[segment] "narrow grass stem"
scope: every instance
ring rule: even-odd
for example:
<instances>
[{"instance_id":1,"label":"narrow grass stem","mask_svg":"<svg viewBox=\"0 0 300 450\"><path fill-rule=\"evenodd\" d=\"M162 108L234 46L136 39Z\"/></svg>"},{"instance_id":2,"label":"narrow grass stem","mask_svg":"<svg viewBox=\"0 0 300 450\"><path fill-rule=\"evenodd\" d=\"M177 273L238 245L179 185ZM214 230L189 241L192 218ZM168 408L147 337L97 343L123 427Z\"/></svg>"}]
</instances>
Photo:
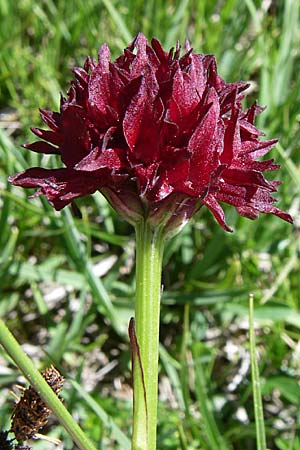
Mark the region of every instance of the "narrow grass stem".
<instances>
[{"instance_id":1,"label":"narrow grass stem","mask_svg":"<svg viewBox=\"0 0 300 450\"><path fill-rule=\"evenodd\" d=\"M156 450L156 442L157 413L158 391L158 361L159 339L159 328L162 260L164 236L162 227L152 228L146 221L136 225L136 300L135 313L136 337L140 355L140 364L138 358L134 358L133 378L134 392L134 410L133 427L132 450Z\"/></svg>"},{"instance_id":2,"label":"narrow grass stem","mask_svg":"<svg viewBox=\"0 0 300 450\"><path fill-rule=\"evenodd\" d=\"M250 349L251 366L252 384L253 395L254 405L254 409L256 429L256 434L257 450L267 450L263 411L263 407L261 393L259 371L258 364L256 356L255 333L254 326L254 313L253 298L253 294L249 294L249 327Z\"/></svg>"},{"instance_id":3,"label":"narrow grass stem","mask_svg":"<svg viewBox=\"0 0 300 450\"><path fill-rule=\"evenodd\" d=\"M47 405L56 416L59 421L70 435L80 450L97 450L72 417L61 401L56 395L37 369L35 367L30 359L22 349L12 334L6 326L4 322L0 318L0 343L22 372L27 379Z\"/></svg>"},{"instance_id":4,"label":"narrow grass stem","mask_svg":"<svg viewBox=\"0 0 300 450\"><path fill-rule=\"evenodd\" d=\"M202 428L210 450L228 450L229 448L219 429L213 414L212 407L212 403L209 397L207 390L207 382L201 359L201 356L198 348L194 347L192 353L193 353L195 376L195 382L196 396L198 401L198 405L201 416Z\"/></svg>"}]
</instances>

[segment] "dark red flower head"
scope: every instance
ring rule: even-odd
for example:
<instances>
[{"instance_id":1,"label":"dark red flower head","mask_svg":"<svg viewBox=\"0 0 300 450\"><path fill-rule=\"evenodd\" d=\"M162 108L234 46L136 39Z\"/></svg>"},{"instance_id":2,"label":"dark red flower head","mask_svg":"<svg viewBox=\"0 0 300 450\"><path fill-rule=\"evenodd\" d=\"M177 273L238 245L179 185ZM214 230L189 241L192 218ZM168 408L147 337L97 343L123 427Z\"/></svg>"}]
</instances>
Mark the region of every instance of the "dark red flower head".
<instances>
[{"instance_id":1,"label":"dark red flower head","mask_svg":"<svg viewBox=\"0 0 300 450\"><path fill-rule=\"evenodd\" d=\"M31 129L42 140L23 146L35 152L60 155L65 167L56 169L32 168L14 175L9 179L13 184L30 188L39 188L36 195L44 194L58 211L74 199L99 190L129 222L134 223L144 217L156 224L163 223L169 231L179 227L204 205L208 207L223 228L229 230L220 201L234 206L241 215L254 219L261 212L274 214L287 221L293 221L289 215L273 206L274 200L270 194L276 191L278 181L266 181L262 172L278 169L272 160L256 161L273 147L277 140L260 140L262 133L254 125L255 116L263 110L256 103L246 110L242 108L243 91L249 86L245 82L227 83L218 75L214 56L193 53L188 42L186 46L186 53L180 57L180 47L167 53L155 38L149 46L143 34L138 34L134 40L114 62L110 62L110 53L106 43L100 48L98 62L88 57L83 68L74 68L75 79L72 83L67 98L61 97L60 112L41 110L41 115L49 130Z\"/></svg>"}]
</instances>

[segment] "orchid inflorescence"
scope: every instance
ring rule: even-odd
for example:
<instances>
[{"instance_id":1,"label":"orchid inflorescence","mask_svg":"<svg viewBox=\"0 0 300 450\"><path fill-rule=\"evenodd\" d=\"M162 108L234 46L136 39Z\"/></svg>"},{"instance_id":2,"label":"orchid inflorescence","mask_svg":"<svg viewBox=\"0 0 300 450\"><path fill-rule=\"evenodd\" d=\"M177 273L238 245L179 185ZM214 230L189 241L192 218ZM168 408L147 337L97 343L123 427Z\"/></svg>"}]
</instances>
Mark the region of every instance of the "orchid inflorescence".
<instances>
[{"instance_id":1,"label":"orchid inflorescence","mask_svg":"<svg viewBox=\"0 0 300 450\"><path fill-rule=\"evenodd\" d=\"M157 39L152 39L151 46L140 32L133 41L115 61L111 63L109 49L106 43L101 47L97 61L88 57L83 67L74 67L75 80L71 82L67 98L61 97L60 112L41 110L41 117L51 130L31 129L42 140L23 146L33 151L48 154L59 154L65 167L54 169L35 167L9 177L13 184L30 188L39 188L35 195L44 194L58 211L75 199L99 190L125 219L134 224L144 217L155 225L164 224L167 232L178 229L205 204L223 228L230 232L220 201L234 206L240 215L253 219L260 213L272 213L291 223L291 216L275 207L271 193L276 191L279 182L266 180L262 173L279 168L272 160L256 161L275 145L277 139L261 140L263 133L254 126L255 117L264 109L255 103L248 109L243 109L241 101L248 86L245 82L227 83L218 75L215 57L211 55L195 54L187 40L184 55L180 56L180 45L166 53Z\"/></svg>"}]
</instances>

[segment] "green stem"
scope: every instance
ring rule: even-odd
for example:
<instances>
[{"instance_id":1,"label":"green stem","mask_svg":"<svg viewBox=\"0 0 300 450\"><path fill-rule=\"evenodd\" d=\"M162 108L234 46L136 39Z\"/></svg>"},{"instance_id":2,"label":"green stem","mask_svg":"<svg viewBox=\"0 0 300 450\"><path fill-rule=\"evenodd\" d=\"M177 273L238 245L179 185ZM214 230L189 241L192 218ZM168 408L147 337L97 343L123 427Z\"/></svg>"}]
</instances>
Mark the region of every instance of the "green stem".
<instances>
[{"instance_id":1,"label":"green stem","mask_svg":"<svg viewBox=\"0 0 300 450\"><path fill-rule=\"evenodd\" d=\"M253 294L249 294L249 326L250 348L251 365L252 385L254 405L254 409L256 429L256 434L257 450L267 450L266 440L263 411L263 408L260 385L260 381L258 364L256 356L255 329L254 331L254 313L253 298Z\"/></svg>"},{"instance_id":2,"label":"green stem","mask_svg":"<svg viewBox=\"0 0 300 450\"><path fill-rule=\"evenodd\" d=\"M24 352L12 334L6 326L4 322L0 318L0 342L8 354L10 356L27 379L47 405L56 416L59 421L69 433L73 440L81 450L96 450L96 449L72 417L61 401L56 395L37 369L34 366L31 360Z\"/></svg>"},{"instance_id":3,"label":"green stem","mask_svg":"<svg viewBox=\"0 0 300 450\"><path fill-rule=\"evenodd\" d=\"M141 368L137 357L135 357L133 373L134 395L134 408L132 450L156 450L156 442L157 411L158 391L158 362L159 340L159 329L162 259L164 238L163 227L157 227L153 229L146 221L139 223L136 227L136 296L135 317L137 342L139 347Z\"/></svg>"}]
</instances>

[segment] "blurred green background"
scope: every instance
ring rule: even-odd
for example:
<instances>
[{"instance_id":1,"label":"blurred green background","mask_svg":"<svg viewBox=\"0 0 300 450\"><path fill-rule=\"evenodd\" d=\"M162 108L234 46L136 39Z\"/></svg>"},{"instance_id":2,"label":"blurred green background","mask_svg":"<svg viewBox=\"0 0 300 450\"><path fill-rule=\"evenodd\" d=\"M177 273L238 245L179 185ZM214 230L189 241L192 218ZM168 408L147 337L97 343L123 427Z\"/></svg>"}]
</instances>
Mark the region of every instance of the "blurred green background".
<instances>
[{"instance_id":1,"label":"blurred green background","mask_svg":"<svg viewBox=\"0 0 300 450\"><path fill-rule=\"evenodd\" d=\"M0 0L1 27L0 32L1 63L0 70L0 314L41 370L52 362L66 374L67 380L63 395L65 403L100 449L128 449L131 423L130 355L125 331L134 306L134 230L118 218L99 194L78 201L83 219L75 217L68 208L57 214L42 198L28 200L28 191L7 185L7 175L31 166L55 167L59 161L21 149L19 144L35 140L28 127L42 125L37 108L58 109L60 91L66 93L73 65L82 65L87 54L95 56L103 41L108 43L114 59L140 30L149 38L156 36L167 49L188 38L196 52L216 54L220 75L228 82L240 80L251 81L251 91L244 104L249 106L255 99L268 107L257 123L269 137L278 137L281 143L270 153L282 166L275 176L283 181L278 194L280 208L290 212L295 220L294 227L275 217L266 215L253 222L238 216L232 208L226 208L228 222L236 231L231 234L222 231L208 211L204 211L166 246L163 281L164 287L162 307L158 449L211 449L202 418L204 405L213 409L219 427L230 449L256 449L248 349L248 294L253 291L256 302L257 336L268 443L270 449L299 450L300 402L300 332L299 217L300 165L299 138L300 106L300 39L299 0L256 1L188 0L179 1L155 0L78 0L68 1ZM9 391L16 382L22 381L18 372L2 351L0 355L0 430L8 429L14 399ZM73 449L73 444L53 419L44 434L62 438L64 450ZM110 297L119 319L117 329L111 329L104 303ZM55 447L47 442L39 441L33 444L34 449L46 450ZM210 399L203 400L204 384Z\"/></svg>"}]
</instances>

